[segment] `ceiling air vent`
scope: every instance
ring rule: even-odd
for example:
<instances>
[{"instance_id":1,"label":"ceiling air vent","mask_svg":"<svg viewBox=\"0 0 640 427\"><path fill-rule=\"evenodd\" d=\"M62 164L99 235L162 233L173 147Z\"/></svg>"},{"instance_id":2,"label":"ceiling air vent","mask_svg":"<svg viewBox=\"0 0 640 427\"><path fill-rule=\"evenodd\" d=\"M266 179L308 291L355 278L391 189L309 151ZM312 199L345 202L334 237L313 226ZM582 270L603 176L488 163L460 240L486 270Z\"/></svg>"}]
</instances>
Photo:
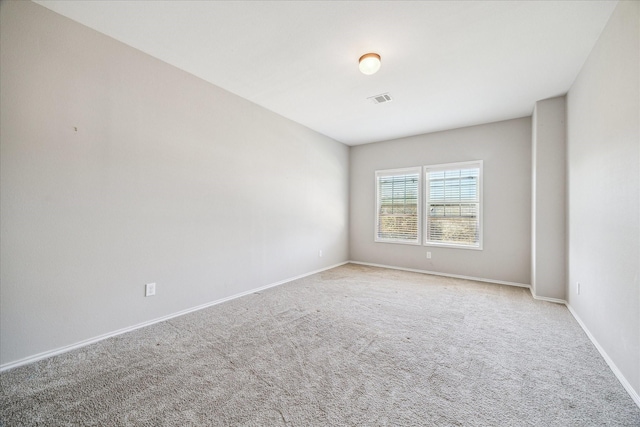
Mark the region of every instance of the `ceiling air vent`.
<instances>
[{"instance_id":1,"label":"ceiling air vent","mask_svg":"<svg viewBox=\"0 0 640 427\"><path fill-rule=\"evenodd\" d=\"M384 94L377 95L367 98L367 99L372 101L375 104L387 103L392 101L393 100L389 93L382 93Z\"/></svg>"}]
</instances>

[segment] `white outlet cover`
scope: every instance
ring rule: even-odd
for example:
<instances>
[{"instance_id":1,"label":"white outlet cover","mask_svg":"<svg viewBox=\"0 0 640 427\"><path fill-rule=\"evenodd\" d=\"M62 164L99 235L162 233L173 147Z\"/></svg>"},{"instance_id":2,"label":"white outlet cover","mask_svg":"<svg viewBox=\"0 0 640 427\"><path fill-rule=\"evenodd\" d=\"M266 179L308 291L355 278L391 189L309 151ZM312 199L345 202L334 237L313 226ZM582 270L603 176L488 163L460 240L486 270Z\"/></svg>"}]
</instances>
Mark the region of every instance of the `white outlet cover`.
<instances>
[{"instance_id":1,"label":"white outlet cover","mask_svg":"<svg viewBox=\"0 0 640 427\"><path fill-rule=\"evenodd\" d=\"M151 296L155 295L156 285L156 283L149 283L145 285L145 296Z\"/></svg>"}]
</instances>

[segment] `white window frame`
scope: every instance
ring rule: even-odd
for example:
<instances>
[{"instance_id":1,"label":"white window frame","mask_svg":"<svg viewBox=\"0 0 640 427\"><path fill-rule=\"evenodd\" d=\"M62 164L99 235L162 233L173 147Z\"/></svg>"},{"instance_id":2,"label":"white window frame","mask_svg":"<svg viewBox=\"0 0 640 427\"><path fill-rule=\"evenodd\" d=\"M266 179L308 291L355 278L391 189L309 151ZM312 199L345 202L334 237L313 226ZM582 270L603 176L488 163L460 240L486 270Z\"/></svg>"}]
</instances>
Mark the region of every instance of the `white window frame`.
<instances>
[{"instance_id":1,"label":"white window frame","mask_svg":"<svg viewBox=\"0 0 640 427\"><path fill-rule=\"evenodd\" d=\"M422 179L423 171L422 167L411 167L409 168L383 170L379 170L375 171L375 188L376 198L374 232L374 242L392 243L414 245L421 245L422 231ZM379 226L380 203L379 178L384 177L404 175L408 175L409 174L416 174L418 179L417 188L417 235L415 240L381 238L378 234Z\"/></svg>"},{"instance_id":2,"label":"white window frame","mask_svg":"<svg viewBox=\"0 0 640 427\"><path fill-rule=\"evenodd\" d=\"M483 160L471 161L423 166L424 198L424 208L425 216L421 218L424 224L423 246L455 248L477 250L483 250L483 180ZM428 220L430 189L428 174L429 172L450 170L466 169L470 168L479 168L478 187L478 245L468 245L456 243L429 241L428 236L429 218Z\"/></svg>"}]
</instances>

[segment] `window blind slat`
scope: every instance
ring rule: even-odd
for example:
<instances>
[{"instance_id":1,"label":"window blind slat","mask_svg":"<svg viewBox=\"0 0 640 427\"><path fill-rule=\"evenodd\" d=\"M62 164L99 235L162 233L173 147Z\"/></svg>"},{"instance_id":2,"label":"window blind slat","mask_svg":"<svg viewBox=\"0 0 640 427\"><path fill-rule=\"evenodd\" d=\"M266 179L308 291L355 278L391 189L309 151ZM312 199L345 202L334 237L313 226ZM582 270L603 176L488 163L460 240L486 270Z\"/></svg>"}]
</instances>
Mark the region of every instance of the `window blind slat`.
<instances>
[{"instance_id":1,"label":"window blind slat","mask_svg":"<svg viewBox=\"0 0 640 427\"><path fill-rule=\"evenodd\" d=\"M439 170L426 169L425 180L425 187L427 192L426 211L426 241L434 243L445 243L470 246L478 246L480 235L480 211L479 188L480 168L460 168L453 165L451 169Z\"/></svg>"},{"instance_id":2,"label":"window blind slat","mask_svg":"<svg viewBox=\"0 0 640 427\"><path fill-rule=\"evenodd\" d=\"M418 217L419 183L420 175L417 171L413 173L409 173L386 176L377 176L378 203L376 236L378 240L403 241L410 243L418 242L419 236Z\"/></svg>"}]
</instances>

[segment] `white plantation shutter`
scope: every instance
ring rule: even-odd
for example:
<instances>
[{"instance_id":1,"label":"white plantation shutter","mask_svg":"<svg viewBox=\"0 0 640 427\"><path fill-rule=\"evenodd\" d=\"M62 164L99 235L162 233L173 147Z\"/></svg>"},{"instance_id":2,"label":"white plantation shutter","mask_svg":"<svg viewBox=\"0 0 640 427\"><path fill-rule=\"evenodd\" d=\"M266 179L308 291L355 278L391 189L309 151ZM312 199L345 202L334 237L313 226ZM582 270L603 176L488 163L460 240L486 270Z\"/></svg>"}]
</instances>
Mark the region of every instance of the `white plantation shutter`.
<instances>
[{"instance_id":1,"label":"white plantation shutter","mask_svg":"<svg viewBox=\"0 0 640 427\"><path fill-rule=\"evenodd\" d=\"M443 165L425 167L426 219L425 244L435 244L476 248L482 248L481 211L481 197L482 161Z\"/></svg>"},{"instance_id":2,"label":"white plantation shutter","mask_svg":"<svg viewBox=\"0 0 640 427\"><path fill-rule=\"evenodd\" d=\"M376 190L377 196L375 241L416 244L420 244L420 180L421 172L420 168L405 169L376 172Z\"/></svg>"}]
</instances>

